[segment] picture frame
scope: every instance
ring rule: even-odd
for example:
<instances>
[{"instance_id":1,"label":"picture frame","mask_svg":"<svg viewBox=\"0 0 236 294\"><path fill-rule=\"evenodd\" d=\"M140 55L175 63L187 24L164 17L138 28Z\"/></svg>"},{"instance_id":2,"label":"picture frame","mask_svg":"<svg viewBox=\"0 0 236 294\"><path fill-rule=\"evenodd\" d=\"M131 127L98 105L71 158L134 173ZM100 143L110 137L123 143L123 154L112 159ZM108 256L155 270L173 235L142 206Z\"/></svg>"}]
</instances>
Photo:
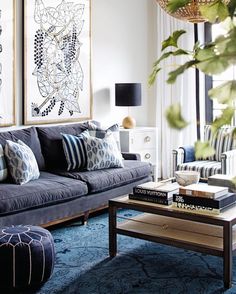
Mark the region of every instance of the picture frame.
<instances>
[{"instance_id":1,"label":"picture frame","mask_svg":"<svg viewBox=\"0 0 236 294\"><path fill-rule=\"evenodd\" d=\"M16 29L16 0L10 0L8 1L1 1L0 4L0 127L6 127L11 126L16 124L15 111L15 51Z\"/></svg>"},{"instance_id":2,"label":"picture frame","mask_svg":"<svg viewBox=\"0 0 236 294\"><path fill-rule=\"evenodd\" d=\"M87 120L92 118L92 98L91 75L91 9L90 0L24 0L24 121L25 125L67 122Z\"/></svg>"}]
</instances>

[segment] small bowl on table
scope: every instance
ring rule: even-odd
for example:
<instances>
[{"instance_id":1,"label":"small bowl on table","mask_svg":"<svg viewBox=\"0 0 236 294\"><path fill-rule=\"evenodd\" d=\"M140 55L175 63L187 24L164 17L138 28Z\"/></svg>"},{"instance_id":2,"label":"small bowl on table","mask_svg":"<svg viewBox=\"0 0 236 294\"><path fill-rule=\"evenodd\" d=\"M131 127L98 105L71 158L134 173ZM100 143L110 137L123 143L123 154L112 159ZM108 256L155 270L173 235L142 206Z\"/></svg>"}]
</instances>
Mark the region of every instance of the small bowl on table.
<instances>
[{"instance_id":1,"label":"small bowl on table","mask_svg":"<svg viewBox=\"0 0 236 294\"><path fill-rule=\"evenodd\" d=\"M181 186L185 186L193 184L197 184L199 181L200 177L200 173L197 171L176 171L175 174L176 182Z\"/></svg>"}]
</instances>

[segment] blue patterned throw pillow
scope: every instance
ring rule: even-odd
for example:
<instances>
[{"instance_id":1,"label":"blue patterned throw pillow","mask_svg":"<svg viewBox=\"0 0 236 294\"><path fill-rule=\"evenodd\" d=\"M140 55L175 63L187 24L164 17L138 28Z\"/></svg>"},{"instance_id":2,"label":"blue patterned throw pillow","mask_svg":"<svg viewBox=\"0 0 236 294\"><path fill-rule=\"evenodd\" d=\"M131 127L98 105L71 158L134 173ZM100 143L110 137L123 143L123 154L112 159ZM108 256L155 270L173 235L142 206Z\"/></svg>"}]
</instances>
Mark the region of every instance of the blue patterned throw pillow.
<instances>
[{"instance_id":1,"label":"blue patterned throw pillow","mask_svg":"<svg viewBox=\"0 0 236 294\"><path fill-rule=\"evenodd\" d=\"M8 164L10 173L14 182L21 185L26 183L32 180L38 179L40 174L39 171L36 159L31 149L25 144L21 141L19 139L17 143L9 140L6 140L5 150L5 154Z\"/></svg>"},{"instance_id":2,"label":"blue patterned throw pillow","mask_svg":"<svg viewBox=\"0 0 236 294\"><path fill-rule=\"evenodd\" d=\"M89 135L88 131L87 130L77 136L72 135L68 134L63 134L62 132L62 137L63 147L66 159L68 166L67 165L67 170L79 170L85 168L87 164L87 157L84 142L84 138Z\"/></svg>"},{"instance_id":3,"label":"blue patterned throw pillow","mask_svg":"<svg viewBox=\"0 0 236 294\"><path fill-rule=\"evenodd\" d=\"M5 158L3 148L1 144L0 145L0 182L5 180L6 179L8 174Z\"/></svg>"},{"instance_id":4,"label":"blue patterned throw pillow","mask_svg":"<svg viewBox=\"0 0 236 294\"><path fill-rule=\"evenodd\" d=\"M113 136L109 134L103 139L102 139L90 136L86 136L84 139L85 146L87 157L87 170L96 170L110 168L120 167L124 167L124 166L121 153L118 149L117 144Z\"/></svg>"},{"instance_id":5,"label":"blue patterned throw pillow","mask_svg":"<svg viewBox=\"0 0 236 294\"><path fill-rule=\"evenodd\" d=\"M114 138L116 142L118 149L121 150L120 145L120 140L119 125L117 124L115 124L106 129L99 127L91 122L90 123L88 126L88 130L90 135L94 137L104 139L106 135L111 134Z\"/></svg>"}]
</instances>

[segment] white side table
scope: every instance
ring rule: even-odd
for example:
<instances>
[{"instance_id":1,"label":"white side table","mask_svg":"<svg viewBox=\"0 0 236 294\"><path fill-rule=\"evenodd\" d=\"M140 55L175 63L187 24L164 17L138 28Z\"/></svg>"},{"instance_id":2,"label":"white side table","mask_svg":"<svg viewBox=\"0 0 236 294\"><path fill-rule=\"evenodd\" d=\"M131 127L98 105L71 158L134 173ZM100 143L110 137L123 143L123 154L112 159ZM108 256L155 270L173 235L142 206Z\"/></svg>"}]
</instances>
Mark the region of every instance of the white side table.
<instances>
[{"instance_id":1,"label":"white side table","mask_svg":"<svg viewBox=\"0 0 236 294\"><path fill-rule=\"evenodd\" d=\"M120 134L121 152L127 152L136 153L140 154L142 162L143 161L149 162L153 165L154 179L156 182L158 178L158 146L157 142L158 142L157 128L153 127L137 127L133 129L128 129L120 128Z\"/></svg>"}]
</instances>

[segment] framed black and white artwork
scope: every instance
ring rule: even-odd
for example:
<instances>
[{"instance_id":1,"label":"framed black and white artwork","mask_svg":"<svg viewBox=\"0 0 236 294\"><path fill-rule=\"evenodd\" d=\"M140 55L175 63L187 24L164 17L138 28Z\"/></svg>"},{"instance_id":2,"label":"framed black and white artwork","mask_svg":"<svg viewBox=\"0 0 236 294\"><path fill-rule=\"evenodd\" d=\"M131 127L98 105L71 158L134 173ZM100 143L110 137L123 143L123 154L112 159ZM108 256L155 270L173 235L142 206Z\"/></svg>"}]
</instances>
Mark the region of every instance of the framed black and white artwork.
<instances>
[{"instance_id":1,"label":"framed black and white artwork","mask_svg":"<svg viewBox=\"0 0 236 294\"><path fill-rule=\"evenodd\" d=\"M15 8L16 0L9 0L7 1L0 1L0 127L10 126L15 124Z\"/></svg>"},{"instance_id":2,"label":"framed black and white artwork","mask_svg":"<svg viewBox=\"0 0 236 294\"><path fill-rule=\"evenodd\" d=\"M76 121L90 119L92 115L91 67L91 60L90 11L90 0L25 0L24 3L24 75L24 120L25 124L33 124L54 123Z\"/></svg>"}]
</instances>

